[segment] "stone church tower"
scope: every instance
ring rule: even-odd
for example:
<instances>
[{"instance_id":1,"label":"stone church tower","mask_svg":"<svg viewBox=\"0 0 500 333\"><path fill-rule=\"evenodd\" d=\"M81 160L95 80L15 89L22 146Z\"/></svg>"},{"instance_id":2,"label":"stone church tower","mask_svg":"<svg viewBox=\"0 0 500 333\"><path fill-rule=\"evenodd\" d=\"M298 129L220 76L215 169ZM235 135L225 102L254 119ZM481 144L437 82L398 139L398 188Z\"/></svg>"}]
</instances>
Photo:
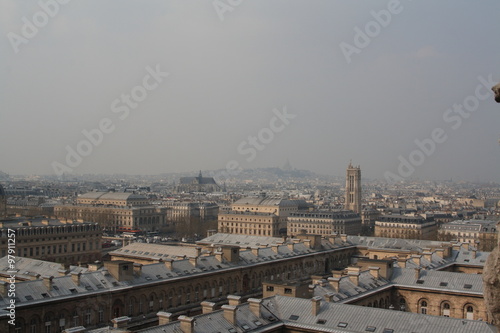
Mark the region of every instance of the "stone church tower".
<instances>
[{"instance_id":1,"label":"stone church tower","mask_svg":"<svg viewBox=\"0 0 500 333\"><path fill-rule=\"evenodd\" d=\"M359 166L355 167L350 163L347 169L346 174L346 184L345 205L345 209L353 211L361 215L361 171Z\"/></svg>"},{"instance_id":2,"label":"stone church tower","mask_svg":"<svg viewBox=\"0 0 500 333\"><path fill-rule=\"evenodd\" d=\"M7 198L4 190L1 184L0 185L0 219L3 219L7 217Z\"/></svg>"}]
</instances>

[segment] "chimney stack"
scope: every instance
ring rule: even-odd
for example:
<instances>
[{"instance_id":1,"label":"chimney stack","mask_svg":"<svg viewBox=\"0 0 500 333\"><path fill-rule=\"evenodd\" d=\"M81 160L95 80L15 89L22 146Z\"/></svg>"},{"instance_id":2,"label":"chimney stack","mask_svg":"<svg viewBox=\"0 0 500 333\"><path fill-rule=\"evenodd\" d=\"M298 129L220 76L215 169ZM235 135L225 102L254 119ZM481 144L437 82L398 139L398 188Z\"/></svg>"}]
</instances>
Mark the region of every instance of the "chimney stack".
<instances>
[{"instance_id":1,"label":"chimney stack","mask_svg":"<svg viewBox=\"0 0 500 333\"><path fill-rule=\"evenodd\" d=\"M340 278L337 278L329 277L328 280L329 283L332 288L338 293L339 291Z\"/></svg>"},{"instance_id":2,"label":"chimney stack","mask_svg":"<svg viewBox=\"0 0 500 333\"><path fill-rule=\"evenodd\" d=\"M113 323L113 327L116 329L121 328L125 328L128 324L131 318L126 316L122 316L122 317L115 318L110 321Z\"/></svg>"},{"instance_id":3,"label":"chimney stack","mask_svg":"<svg viewBox=\"0 0 500 333\"><path fill-rule=\"evenodd\" d=\"M476 259L477 251L475 248L473 249L471 249L471 255L472 259Z\"/></svg>"},{"instance_id":4,"label":"chimney stack","mask_svg":"<svg viewBox=\"0 0 500 333\"><path fill-rule=\"evenodd\" d=\"M435 248L435 252L440 258L444 258L444 249L440 248L436 249Z\"/></svg>"},{"instance_id":5,"label":"chimney stack","mask_svg":"<svg viewBox=\"0 0 500 333\"><path fill-rule=\"evenodd\" d=\"M347 234L341 234L340 237L342 242L346 243L347 241Z\"/></svg>"},{"instance_id":6,"label":"chimney stack","mask_svg":"<svg viewBox=\"0 0 500 333\"><path fill-rule=\"evenodd\" d=\"M259 248L257 247L252 247L252 248L251 250L254 255L258 257L259 255Z\"/></svg>"},{"instance_id":7,"label":"chimney stack","mask_svg":"<svg viewBox=\"0 0 500 333\"><path fill-rule=\"evenodd\" d=\"M43 283L44 285L49 291L53 289L53 276L43 276Z\"/></svg>"},{"instance_id":8,"label":"chimney stack","mask_svg":"<svg viewBox=\"0 0 500 333\"><path fill-rule=\"evenodd\" d=\"M175 260L168 258L163 260L165 261L164 262L167 269L172 270L173 270L173 261Z\"/></svg>"},{"instance_id":9,"label":"chimney stack","mask_svg":"<svg viewBox=\"0 0 500 333\"><path fill-rule=\"evenodd\" d=\"M142 267L143 265L139 263L134 263L133 266L134 273L138 276L141 276L142 272Z\"/></svg>"},{"instance_id":10,"label":"chimney stack","mask_svg":"<svg viewBox=\"0 0 500 333\"><path fill-rule=\"evenodd\" d=\"M189 257L189 262L192 266L196 267L197 263L197 257L191 257L193 256Z\"/></svg>"},{"instance_id":11,"label":"chimney stack","mask_svg":"<svg viewBox=\"0 0 500 333\"><path fill-rule=\"evenodd\" d=\"M157 313L158 321L159 319L159 324L157 325L164 325L169 323L172 322L173 317L172 313L160 311L160 312Z\"/></svg>"},{"instance_id":12,"label":"chimney stack","mask_svg":"<svg viewBox=\"0 0 500 333\"><path fill-rule=\"evenodd\" d=\"M246 301L250 304L249 305L250 310L258 319L260 316L261 308L261 304L262 300L260 299L251 298Z\"/></svg>"},{"instance_id":13,"label":"chimney stack","mask_svg":"<svg viewBox=\"0 0 500 333\"><path fill-rule=\"evenodd\" d=\"M379 279L380 277L380 267L369 267L370 274L376 279Z\"/></svg>"},{"instance_id":14,"label":"chimney stack","mask_svg":"<svg viewBox=\"0 0 500 333\"><path fill-rule=\"evenodd\" d=\"M416 265L419 266L421 265L421 255L413 255L412 258Z\"/></svg>"},{"instance_id":15,"label":"chimney stack","mask_svg":"<svg viewBox=\"0 0 500 333\"><path fill-rule=\"evenodd\" d=\"M194 331L194 323L195 319L193 318L182 315L177 319L180 321L180 328L183 333L193 333Z\"/></svg>"},{"instance_id":16,"label":"chimney stack","mask_svg":"<svg viewBox=\"0 0 500 333\"><path fill-rule=\"evenodd\" d=\"M71 275L72 281L78 286L80 285L81 277L81 272L77 273L78 272L72 272Z\"/></svg>"},{"instance_id":17,"label":"chimney stack","mask_svg":"<svg viewBox=\"0 0 500 333\"><path fill-rule=\"evenodd\" d=\"M415 268L415 276L416 280L419 280L420 276L420 273L421 269L419 268Z\"/></svg>"},{"instance_id":18,"label":"chimney stack","mask_svg":"<svg viewBox=\"0 0 500 333\"><path fill-rule=\"evenodd\" d=\"M316 296L311 299L312 303L312 314L313 316L317 316L319 314L321 305L321 298L320 296Z\"/></svg>"},{"instance_id":19,"label":"chimney stack","mask_svg":"<svg viewBox=\"0 0 500 333\"><path fill-rule=\"evenodd\" d=\"M328 294L327 292L324 296L325 300L328 302L333 302L333 298L335 294L330 292Z\"/></svg>"},{"instance_id":20,"label":"chimney stack","mask_svg":"<svg viewBox=\"0 0 500 333\"><path fill-rule=\"evenodd\" d=\"M213 312L215 309L216 304L212 302L204 301L202 302L201 303L202 309L202 313L204 314Z\"/></svg>"},{"instance_id":21,"label":"chimney stack","mask_svg":"<svg viewBox=\"0 0 500 333\"><path fill-rule=\"evenodd\" d=\"M235 325L236 323L236 312L237 308L236 306L228 305L224 305L221 307L223 310L223 314L225 319L229 321L231 324Z\"/></svg>"},{"instance_id":22,"label":"chimney stack","mask_svg":"<svg viewBox=\"0 0 500 333\"><path fill-rule=\"evenodd\" d=\"M360 285L359 284L359 277L360 273L358 272L349 272L348 275L351 282L356 286Z\"/></svg>"},{"instance_id":23,"label":"chimney stack","mask_svg":"<svg viewBox=\"0 0 500 333\"><path fill-rule=\"evenodd\" d=\"M229 302L229 305L234 306L240 305L241 303L241 296L232 295L228 295L227 298Z\"/></svg>"},{"instance_id":24,"label":"chimney stack","mask_svg":"<svg viewBox=\"0 0 500 333\"><path fill-rule=\"evenodd\" d=\"M195 248L196 252L196 257L199 257L201 254L202 249L201 247L197 247Z\"/></svg>"},{"instance_id":25,"label":"chimney stack","mask_svg":"<svg viewBox=\"0 0 500 333\"><path fill-rule=\"evenodd\" d=\"M343 274L343 270L332 270L331 273L332 273L332 277L335 278L341 278Z\"/></svg>"},{"instance_id":26,"label":"chimney stack","mask_svg":"<svg viewBox=\"0 0 500 333\"><path fill-rule=\"evenodd\" d=\"M221 263L223 263L223 253L218 251L214 253L216 260L220 262Z\"/></svg>"},{"instance_id":27,"label":"chimney stack","mask_svg":"<svg viewBox=\"0 0 500 333\"><path fill-rule=\"evenodd\" d=\"M398 263L399 267L404 268L406 268L407 259L405 258L398 258Z\"/></svg>"},{"instance_id":28,"label":"chimney stack","mask_svg":"<svg viewBox=\"0 0 500 333\"><path fill-rule=\"evenodd\" d=\"M10 284L8 282L4 281L0 281L0 293L3 297L7 297Z\"/></svg>"}]
</instances>

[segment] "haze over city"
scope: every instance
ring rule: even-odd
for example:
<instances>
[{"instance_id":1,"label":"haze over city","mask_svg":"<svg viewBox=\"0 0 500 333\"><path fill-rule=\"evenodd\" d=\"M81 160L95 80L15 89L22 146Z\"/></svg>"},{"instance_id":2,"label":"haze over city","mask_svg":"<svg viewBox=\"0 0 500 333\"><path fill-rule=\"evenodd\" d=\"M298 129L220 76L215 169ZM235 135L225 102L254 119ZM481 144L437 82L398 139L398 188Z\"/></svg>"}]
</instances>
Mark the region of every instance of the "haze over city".
<instances>
[{"instance_id":1,"label":"haze over city","mask_svg":"<svg viewBox=\"0 0 500 333\"><path fill-rule=\"evenodd\" d=\"M396 7L391 1L351 2L347 1L242 1L237 6L221 7L216 2L156 1L74 1L61 5L47 21L36 24L41 9L38 3L3 0L0 4L0 90L0 170L10 174L56 174L59 169L69 174L100 173L153 174L234 167L253 168L284 165L288 159L294 167L328 175L342 175L350 160L362 166L363 176L384 179L388 171L402 178L500 181L499 112L490 89L499 80L498 1L465 2L400 1ZM401 175L402 158L415 169ZM78 152L78 146L83 153L68 163L68 151Z\"/></svg>"}]
</instances>

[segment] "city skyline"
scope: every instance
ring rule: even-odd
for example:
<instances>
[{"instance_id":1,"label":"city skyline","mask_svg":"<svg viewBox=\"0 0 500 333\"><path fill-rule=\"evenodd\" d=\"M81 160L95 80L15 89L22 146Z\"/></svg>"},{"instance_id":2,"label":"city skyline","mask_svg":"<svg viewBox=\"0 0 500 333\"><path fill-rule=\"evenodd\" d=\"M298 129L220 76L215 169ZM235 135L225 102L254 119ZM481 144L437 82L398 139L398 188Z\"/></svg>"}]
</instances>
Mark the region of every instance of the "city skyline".
<instances>
[{"instance_id":1,"label":"city skyline","mask_svg":"<svg viewBox=\"0 0 500 333\"><path fill-rule=\"evenodd\" d=\"M230 7L218 7L216 1L198 4L177 1L138 3L122 0L119 5L89 1L82 3L61 1L51 8L43 8L38 4L3 1L0 13L0 112L0 170L10 174L72 174L152 174L204 170L236 170L283 166L287 160L297 169L328 175L342 176L349 160L360 165L366 178L391 180L444 179L499 182L498 105L494 102L491 86L499 80L497 55L500 49L492 37L500 4L491 0L477 4L447 1L442 3L398 1L381 1L366 3L316 1L280 2L246 2Z\"/></svg>"}]
</instances>

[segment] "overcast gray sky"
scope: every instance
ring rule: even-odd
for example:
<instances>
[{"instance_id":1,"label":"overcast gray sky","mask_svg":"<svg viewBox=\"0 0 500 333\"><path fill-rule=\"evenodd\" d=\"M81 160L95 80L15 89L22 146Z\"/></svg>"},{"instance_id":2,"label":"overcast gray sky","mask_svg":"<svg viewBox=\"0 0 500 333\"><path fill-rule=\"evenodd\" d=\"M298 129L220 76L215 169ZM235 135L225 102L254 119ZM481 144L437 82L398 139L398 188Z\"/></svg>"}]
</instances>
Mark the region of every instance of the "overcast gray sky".
<instances>
[{"instance_id":1,"label":"overcast gray sky","mask_svg":"<svg viewBox=\"0 0 500 333\"><path fill-rule=\"evenodd\" d=\"M244 168L281 166L289 159L293 167L333 175L343 175L349 160L361 165L364 177L383 178L388 172L404 178L500 181L500 108L479 78L500 81L499 1L378 1L250 0L185 1L110 1L76 0L47 9L46 15L36 1L0 0L0 170L12 174L54 174L55 166L76 173L118 173L143 174L225 168L229 161ZM90 146L82 131L97 129L104 120L107 132ZM135 91L139 103L130 108L121 97ZM67 163L68 147L81 156ZM471 112L447 110L466 103ZM158 68L162 73L157 81L147 75ZM402 159L408 161L411 170L400 167ZM420 149L415 140L428 143ZM40 0L47 4L56 0ZM144 78L150 90L144 88Z\"/></svg>"}]
</instances>

